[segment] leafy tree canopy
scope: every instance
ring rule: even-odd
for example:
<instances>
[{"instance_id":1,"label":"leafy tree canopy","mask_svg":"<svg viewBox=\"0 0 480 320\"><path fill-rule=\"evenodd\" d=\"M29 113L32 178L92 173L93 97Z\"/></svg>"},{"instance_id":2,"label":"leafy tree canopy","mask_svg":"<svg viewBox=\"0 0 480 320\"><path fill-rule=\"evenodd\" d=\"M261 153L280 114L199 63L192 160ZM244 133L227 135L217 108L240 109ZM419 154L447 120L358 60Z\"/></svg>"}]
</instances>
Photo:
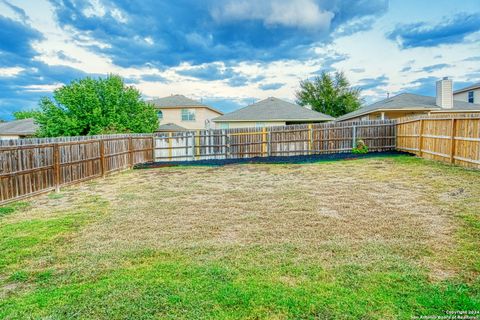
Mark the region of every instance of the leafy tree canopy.
<instances>
[{"instance_id":1,"label":"leafy tree canopy","mask_svg":"<svg viewBox=\"0 0 480 320\"><path fill-rule=\"evenodd\" d=\"M136 89L125 85L121 77L115 75L111 75L105 78L86 78L74 81L54 91L53 99L45 97L41 99L40 104L41 112L34 117L40 127L38 135L44 137L90 135L117 133L151 133L159 126L155 108L143 101L140 92Z\"/></svg>"},{"instance_id":2,"label":"leafy tree canopy","mask_svg":"<svg viewBox=\"0 0 480 320\"><path fill-rule=\"evenodd\" d=\"M38 110L22 110L24 111L19 111L13 112L13 117L14 115L15 120L19 120L31 118L36 118L41 112Z\"/></svg>"},{"instance_id":3,"label":"leafy tree canopy","mask_svg":"<svg viewBox=\"0 0 480 320\"><path fill-rule=\"evenodd\" d=\"M300 82L300 90L296 92L297 103L302 106L311 105L313 110L336 117L338 117L356 110L361 106L362 102L359 89L351 87L349 82L343 72L337 72L333 75L322 71L321 75L316 77L312 80L305 80Z\"/></svg>"}]
</instances>

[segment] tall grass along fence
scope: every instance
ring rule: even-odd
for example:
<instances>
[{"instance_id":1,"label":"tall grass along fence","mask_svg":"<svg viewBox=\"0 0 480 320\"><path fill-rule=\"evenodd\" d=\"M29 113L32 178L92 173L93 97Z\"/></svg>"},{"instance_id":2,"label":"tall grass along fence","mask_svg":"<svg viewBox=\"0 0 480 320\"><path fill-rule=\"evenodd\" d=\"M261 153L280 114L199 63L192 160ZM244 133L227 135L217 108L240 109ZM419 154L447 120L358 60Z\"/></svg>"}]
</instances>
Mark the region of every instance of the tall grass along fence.
<instances>
[{"instance_id":1,"label":"tall grass along fence","mask_svg":"<svg viewBox=\"0 0 480 320\"><path fill-rule=\"evenodd\" d=\"M0 141L0 204L50 191L57 190L61 187L107 175L114 172L130 168L136 164L153 160L153 153L154 139L152 135L108 135L104 136L73 137L63 138L31 139L8 140Z\"/></svg>"},{"instance_id":2,"label":"tall grass along fence","mask_svg":"<svg viewBox=\"0 0 480 320\"><path fill-rule=\"evenodd\" d=\"M445 115L425 116L413 118L407 118L399 120L397 124L397 149L403 151L413 153L421 157L459 165L469 167L480 168L480 115L476 114L471 114L461 115L458 114L454 115Z\"/></svg>"},{"instance_id":3,"label":"tall grass along fence","mask_svg":"<svg viewBox=\"0 0 480 320\"><path fill-rule=\"evenodd\" d=\"M188 132L166 133L157 135L155 146L155 161L190 161L210 159L229 159L274 156L308 155L315 154L350 152L355 145L357 140L364 140L371 151L383 151L395 149L395 122L390 120L373 121L309 124L294 125L258 128L249 128L202 130Z\"/></svg>"}]
</instances>

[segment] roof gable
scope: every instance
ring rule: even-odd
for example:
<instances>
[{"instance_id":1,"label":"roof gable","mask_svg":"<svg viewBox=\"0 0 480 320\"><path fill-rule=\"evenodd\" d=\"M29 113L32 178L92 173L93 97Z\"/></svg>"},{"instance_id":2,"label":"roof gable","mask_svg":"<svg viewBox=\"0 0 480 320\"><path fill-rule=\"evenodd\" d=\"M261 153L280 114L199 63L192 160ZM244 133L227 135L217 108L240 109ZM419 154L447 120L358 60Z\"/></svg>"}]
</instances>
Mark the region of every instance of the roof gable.
<instances>
[{"instance_id":1,"label":"roof gable","mask_svg":"<svg viewBox=\"0 0 480 320\"><path fill-rule=\"evenodd\" d=\"M0 123L0 135L34 135L38 129L38 125L34 121L34 119L28 118L29 119L16 120L4 123Z\"/></svg>"},{"instance_id":2,"label":"roof gable","mask_svg":"<svg viewBox=\"0 0 480 320\"><path fill-rule=\"evenodd\" d=\"M183 95L175 94L177 95L173 95L148 101L146 102L153 104L157 108L176 108L180 107L201 108L206 108L211 110L221 115L224 113L214 108L204 104L198 101L188 98Z\"/></svg>"},{"instance_id":3,"label":"roof gable","mask_svg":"<svg viewBox=\"0 0 480 320\"><path fill-rule=\"evenodd\" d=\"M474 84L458 90L454 91L453 94L456 94L472 90L479 89L480 89L480 82L475 84Z\"/></svg>"},{"instance_id":4,"label":"roof gable","mask_svg":"<svg viewBox=\"0 0 480 320\"><path fill-rule=\"evenodd\" d=\"M165 123L167 124L162 124L158 127L157 131L186 131L187 129L176 124L172 123Z\"/></svg>"},{"instance_id":5,"label":"roof gable","mask_svg":"<svg viewBox=\"0 0 480 320\"><path fill-rule=\"evenodd\" d=\"M214 122L231 121L319 121L334 120L334 118L328 115L318 112L309 109L274 97L271 97L258 102L219 117L213 119Z\"/></svg>"}]
</instances>

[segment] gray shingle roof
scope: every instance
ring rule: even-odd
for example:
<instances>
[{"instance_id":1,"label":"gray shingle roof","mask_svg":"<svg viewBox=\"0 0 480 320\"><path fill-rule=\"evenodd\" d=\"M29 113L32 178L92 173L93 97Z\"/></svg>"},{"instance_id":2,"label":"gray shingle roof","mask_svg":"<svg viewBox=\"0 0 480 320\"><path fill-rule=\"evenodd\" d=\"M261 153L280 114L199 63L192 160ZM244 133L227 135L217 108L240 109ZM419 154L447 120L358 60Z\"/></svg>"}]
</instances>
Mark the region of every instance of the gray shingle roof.
<instances>
[{"instance_id":1,"label":"gray shingle roof","mask_svg":"<svg viewBox=\"0 0 480 320\"><path fill-rule=\"evenodd\" d=\"M480 82L475 84L474 84L461 89L457 90L453 92L455 94L467 91L476 89L480 89Z\"/></svg>"},{"instance_id":2,"label":"gray shingle roof","mask_svg":"<svg viewBox=\"0 0 480 320\"><path fill-rule=\"evenodd\" d=\"M178 125L177 125L173 123L166 123L168 124L163 124L158 127L157 131L172 131L170 132L179 131L186 131L187 129Z\"/></svg>"},{"instance_id":3,"label":"gray shingle roof","mask_svg":"<svg viewBox=\"0 0 480 320\"><path fill-rule=\"evenodd\" d=\"M28 118L30 119L25 119L12 121L4 123L0 123L0 135L10 135L29 136L34 135L38 129L38 125L34 121L34 119Z\"/></svg>"},{"instance_id":4,"label":"gray shingle roof","mask_svg":"<svg viewBox=\"0 0 480 320\"><path fill-rule=\"evenodd\" d=\"M476 111L476 110L480 111L480 105L454 100L454 105L453 109L443 109L436 105L436 97L425 96L407 93L403 93L398 95L385 99L363 107L355 111L337 118L338 121L340 121L352 118L380 110L413 110L432 111L469 110Z\"/></svg>"},{"instance_id":5,"label":"gray shingle roof","mask_svg":"<svg viewBox=\"0 0 480 320\"><path fill-rule=\"evenodd\" d=\"M227 114L213 119L214 122L237 121L323 121L334 120L334 118L328 115L318 112L309 109L274 97L271 97Z\"/></svg>"},{"instance_id":6,"label":"gray shingle roof","mask_svg":"<svg viewBox=\"0 0 480 320\"><path fill-rule=\"evenodd\" d=\"M222 115L224 113L210 106L203 104L200 102L186 97L182 95L178 95L173 95L148 101L146 102L154 104L155 107L160 108L166 108L189 107L202 107L207 108Z\"/></svg>"}]
</instances>

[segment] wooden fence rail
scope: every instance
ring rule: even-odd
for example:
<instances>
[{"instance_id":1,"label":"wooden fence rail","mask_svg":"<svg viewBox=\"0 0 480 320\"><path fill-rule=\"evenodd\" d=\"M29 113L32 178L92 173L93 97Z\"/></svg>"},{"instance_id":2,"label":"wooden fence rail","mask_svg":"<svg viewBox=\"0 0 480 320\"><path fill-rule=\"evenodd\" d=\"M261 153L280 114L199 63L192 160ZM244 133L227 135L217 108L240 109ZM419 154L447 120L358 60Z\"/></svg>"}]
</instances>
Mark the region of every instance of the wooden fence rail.
<instances>
[{"instance_id":1,"label":"wooden fence rail","mask_svg":"<svg viewBox=\"0 0 480 320\"><path fill-rule=\"evenodd\" d=\"M153 150L154 140L152 135L114 135L108 136L78 137L47 139L28 139L1 141L0 146L0 204L59 189L61 187L107 175L113 172L127 169L138 163L153 161Z\"/></svg>"},{"instance_id":2,"label":"wooden fence rail","mask_svg":"<svg viewBox=\"0 0 480 320\"><path fill-rule=\"evenodd\" d=\"M421 157L468 167L480 168L480 115L453 115L449 116L422 117L400 120L397 124L397 149L403 151L413 153Z\"/></svg>"},{"instance_id":3,"label":"wooden fence rail","mask_svg":"<svg viewBox=\"0 0 480 320\"><path fill-rule=\"evenodd\" d=\"M209 159L228 159L258 157L304 155L328 153L350 152L358 139L363 139L372 151L383 151L395 149L395 121L385 120L382 121L373 121L309 124L256 128L221 129L159 134L155 139L155 161L191 161Z\"/></svg>"}]
</instances>

